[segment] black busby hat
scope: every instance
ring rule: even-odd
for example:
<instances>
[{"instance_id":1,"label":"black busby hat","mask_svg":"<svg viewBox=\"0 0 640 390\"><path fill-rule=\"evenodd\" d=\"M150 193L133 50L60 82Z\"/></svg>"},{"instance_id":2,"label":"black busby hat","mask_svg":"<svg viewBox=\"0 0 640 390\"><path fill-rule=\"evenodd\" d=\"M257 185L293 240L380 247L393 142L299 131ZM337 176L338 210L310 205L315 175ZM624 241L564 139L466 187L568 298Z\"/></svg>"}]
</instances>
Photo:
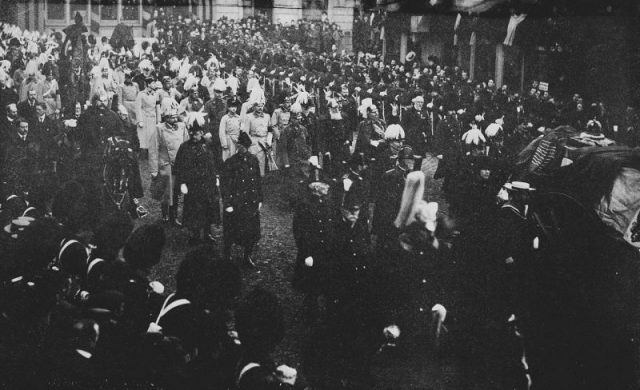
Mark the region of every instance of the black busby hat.
<instances>
[{"instance_id":1,"label":"black busby hat","mask_svg":"<svg viewBox=\"0 0 640 390\"><path fill-rule=\"evenodd\" d=\"M136 269L144 269L149 268L157 264L160 260L162 249L164 246L166 239L164 228L158 224L151 224L147 225L143 225L133 231L123 249L123 256L127 263Z\"/></svg>"},{"instance_id":2,"label":"black busby hat","mask_svg":"<svg viewBox=\"0 0 640 390\"><path fill-rule=\"evenodd\" d=\"M247 148L248 148L252 145L252 141L248 134L245 132L241 132L238 138L238 144L239 144Z\"/></svg>"}]
</instances>

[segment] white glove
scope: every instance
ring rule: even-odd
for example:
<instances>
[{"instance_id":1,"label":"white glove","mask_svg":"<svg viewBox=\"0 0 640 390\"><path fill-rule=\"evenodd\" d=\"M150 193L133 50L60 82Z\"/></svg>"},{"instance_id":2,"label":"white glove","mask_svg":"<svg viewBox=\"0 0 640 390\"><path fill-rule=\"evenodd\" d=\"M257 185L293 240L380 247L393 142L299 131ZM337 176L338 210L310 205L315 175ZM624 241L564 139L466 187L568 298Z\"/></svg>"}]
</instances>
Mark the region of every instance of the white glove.
<instances>
[{"instance_id":1,"label":"white glove","mask_svg":"<svg viewBox=\"0 0 640 390\"><path fill-rule=\"evenodd\" d=\"M148 325L147 333L162 333L162 327L157 324L158 323L152 322Z\"/></svg>"},{"instance_id":2,"label":"white glove","mask_svg":"<svg viewBox=\"0 0 640 390\"><path fill-rule=\"evenodd\" d=\"M149 283L149 285L152 291L157 294L163 294L165 290L165 289L164 285L160 282L156 281L153 281Z\"/></svg>"},{"instance_id":3,"label":"white glove","mask_svg":"<svg viewBox=\"0 0 640 390\"><path fill-rule=\"evenodd\" d=\"M293 386L297 379L297 370L293 368L286 365L281 365L276 368L276 376L279 382Z\"/></svg>"},{"instance_id":4,"label":"white glove","mask_svg":"<svg viewBox=\"0 0 640 390\"><path fill-rule=\"evenodd\" d=\"M389 340L393 340L398 338L400 335L400 330L398 326L394 324L384 327L383 332L384 336Z\"/></svg>"},{"instance_id":5,"label":"white glove","mask_svg":"<svg viewBox=\"0 0 640 390\"><path fill-rule=\"evenodd\" d=\"M446 308L443 305L439 304L435 304L432 308L431 310L433 314L433 315L437 315L441 322L444 322L446 318L447 312Z\"/></svg>"},{"instance_id":6,"label":"white glove","mask_svg":"<svg viewBox=\"0 0 640 390\"><path fill-rule=\"evenodd\" d=\"M308 267L312 267L314 262L313 258L310 256L308 256L305 260L305 265Z\"/></svg>"},{"instance_id":7,"label":"white glove","mask_svg":"<svg viewBox=\"0 0 640 390\"><path fill-rule=\"evenodd\" d=\"M443 159L443 155L437 155L437 158L441 160Z\"/></svg>"},{"instance_id":8,"label":"white glove","mask_svg":"<svg viewBox=\"0 0 640 390\"><path fill-rule=\"evenodd\" d=\"M187 185L183 183L184 184L181 184L180 190L182 194L188 194L188 190Z\"/></svg>"},{"instance_id":9,"label":"white glove","mask_svg":"<svg viewBox=\"0 0 640 390\"><path fill-rule=\"evenodd\" d=\"M233 207L227 207L225 210L226 212L231 213L234 211Z\"/></svg>"},{"instance_id":10,"label":"white glove","mask_svg":"<svg viewBox=\"0 0 640 390\"><path fill-rule=\"evenodd\" d=\"M262 202L260 202L258 207L259 209L259 211L262 207Z\"/></svg>"}]
</instances>

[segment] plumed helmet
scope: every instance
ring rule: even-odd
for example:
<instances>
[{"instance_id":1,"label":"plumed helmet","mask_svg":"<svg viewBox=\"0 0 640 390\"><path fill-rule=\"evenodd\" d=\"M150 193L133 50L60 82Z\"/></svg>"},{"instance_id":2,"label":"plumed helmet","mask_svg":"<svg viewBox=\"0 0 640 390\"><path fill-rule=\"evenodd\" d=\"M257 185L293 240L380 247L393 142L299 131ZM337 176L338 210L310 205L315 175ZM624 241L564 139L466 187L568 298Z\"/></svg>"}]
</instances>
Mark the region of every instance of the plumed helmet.
<instances>
[{"instance_id":1,"label":"plumed helmet","mask_svg":"<svg viewBox=\"0 0 640 390\"><path fill-rule=\"evenodd\" d=\"M392 124L387 127L387 128L384 134L385 141L386 140L391 140L404 139L405 137L405 133L401 125L397 124Z\"/></svg>"}]
</instances>

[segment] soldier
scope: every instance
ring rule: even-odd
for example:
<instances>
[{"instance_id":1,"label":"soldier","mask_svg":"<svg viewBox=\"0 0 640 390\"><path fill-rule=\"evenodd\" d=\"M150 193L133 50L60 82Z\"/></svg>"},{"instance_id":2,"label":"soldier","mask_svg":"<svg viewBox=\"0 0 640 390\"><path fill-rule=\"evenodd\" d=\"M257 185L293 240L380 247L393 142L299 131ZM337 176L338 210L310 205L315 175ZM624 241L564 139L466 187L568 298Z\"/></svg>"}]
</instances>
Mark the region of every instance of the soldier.
<instances>
[{"instance_id":1,"label":"soldier","mask_svg":"<svg viewBox=\"0 0 640 390\"><path fill-rule=\"evenodd\" d=\"M327 290L327 325L331 334L337 335L336 344L331 352L336 354L333 358L337 365L339 378L349 381L366 379L369 371L367 363L368 357L375 352L375 340L378 332L374 331L372 315L376 312L372 309L370 277L372 253L368 219L362 211L366 204L358 192L346 191L343 201L339 204L339 215L331 227L332 236L330 248L330 263L328 267Z\"/></svg>"},{"instance_id":2,"label":"soldier","mask_svg":"<svg viewBox=\"0 0 640 390\"><path fill-rule=\"evenodd\" d=\"M218 77L213 84L213 90L214 90L212 98L204 104L204 111L207 115L208 123L208 132L215 137L211 138L212 144L212 148L214 149L216 156L221 156L218 158L222 159L223 152L220 138L218 136L222 118L227 112L227 105L225 99L224 93L226 89L226 85L222 79Z\"/></svg>"},{"instance_id":3,"label":"soldier","mask_svg":"<svg viewBox=\"0 0 640 390\"><path fill-rule=\"evenodd\" d=\"M338 217L337 211L330 201L329 196L329 185L320 181L313 181L306 186L304 199L298 203L295 209L293 219L293 234L298 250L293 279L293 287L305 294L303 305L305 310L305 320L313 321L318 314L318 297L327 292L326 286L330 252L329 250L331 229L334 222Z\"/></svg>"},{"instance_id":4,"label":"soldier","mask_svg":"<svg viewBox=\"0 0 640 390\"><path fill-rule=\"evenodd\" d=\"M156 180L160 180L165 184L162 192L158 198L161 202L161 209L163 221L179 225L177 221L179 188L175 183L176 178L173 172L173 168L178 150L183 143L189 139L189 135L183 122L178 122L178 114L176 110L169 110L163 114L163 122L158 125L150 141L149 158L150 170L152 181Z\"/></svg>"},{"instance_id":5,"label":"soldier","mask_svg":"<svg viewBox=\"0 0 640 390\"><path fill-rule=\"evenodd\" d=\"M266 171L267 153L267 148L270 146L268 141L269 125L269 117L264 112L264 101L255 103L253 112L246 115L246 121L241 125L241 129L249 135L252 143L249 148L249 152L258 158L260 174L263 177Z\"/></svg>"},{"instance_id":6,"label":"soldier","mask_svg":"<svg viewBox=\"0 0 640 390\"><path fill-rule=\"evenodd\" d=\"M384 132L387 127L385 122L378 117L378 109L369 98L364 101L359 110L366 118L359 123L357 129L357 138L354 153L364 153L366 157L371 157L375 150L375 148L380 141L384 139Z\"/></svg>"},{"instance_id":7,"label":"soldier","mask_svg":"<svg viewBox=\"0 0 640 390\"><path fill-rule=\"evenodd\" d=\"M300 103L295 103L291 109L292 117L289 123L282 133L280 139L280 154L285 170L285 179L293 185L287 186L285 197L288 197L291 205L295 202L295 194L291 192L291 188L301 180L306 180L310 175L310 171L311 165L309 161L311 154L311 143L308 130L301 124L302 114L302 109Z\"/></svg>"},{"instance_id":8,"label":"soldier","mask_svg":"<svg viewBox=\"0 0 640 390\"><path fill-rule=\"evenodd\" d=\"M329 111L329 117L324 123L322 135L320 136L321 142L326 143L327 147L328 156L330 160L330 164L324 163L333 176L338 176L340 169L340 164L342 160L347 160L350 155L349 147L352 137L352 130L346 124L345 119L342 113L342 100L337 93L332 93L327 103Z\"/></svg>"},{"instance_id":9,"label":"soldier","mask_svg":"<svg viewBox=\"0 0 640 390\"><path fill-rule=\"evenodd\" d=\"M380 184L377 189L375 196L375 207L372 224L372 234L376 235L376 245L379 251L387 246L390 240L395 237L395 230L393 226L393 221L400 207L404 185L408 173L414 169L415 157L411 147L405 146L400 151L396 157L396 163L394 167L383 174L380 179Z\"/></svg>"},{"instance_id":10,"label":"soldier","mask_svg":"<svg viewBox=\"0 0 640 390\"><path fill-rule=\"evenodd\" d=\"M214 237L211 233L211 223L219 224L220 219L216 184L219 170L212 150L203 139L205 122L203 117L195 118L195 114L191 113L187 118L187 122L190 139L181 145L177 153L175 163L176 186L180 186L181 192L184 196L183 225L188 227L192 235L189 243L196 243L200 241L201 230L205 240L214 241Z\"/></svg>"},{"instance_id":11,"label":"soldier","mask_svg":"<svg viewBox=\"0 0 640 390\"><path fill-rule=\"evenodd\" d=\"M260 238L260 211L263 199L260 170L258 159L247 150L252 146L252 139L243 131L238 138L238 152L225 162L221 178L222 183L221 187L224 205L223 229L224 247L224 257L230 260L232 245L236 243L244 248L243 258L246 263L255 266L251 256L254 247Z\"/></svg>"},{"instance_id":12,"label":"soldier","mask_svg":"<svg viewBox=\"0 0 640 390\"><path fill-rule=\"evenodd\" d=\"M219 128L219 136L222 149L222 158L224 162L230 157L236 153L238 138L240 134L241 121L237 111L240 107L240 101L235 98L230 98L227 103L227 114L221 118Z\"/></svg>"},{"instance_id":13,"label":"soldier","mask_svg":"<svg viewBox=\"0 0 640 390\"><path fill-rule=\"evenodd\" d=\"M369 182L366 178L367 174L367 162L362 152L358 154L354 154L348 162L342 162L346 169L343 175L339 177L336 184L332 190L332 196L335 203L340 204L343 202L347 192L357 193L359 198L368 201L369 197ZM367 219L369 215L368 208L365 208L362 213Z\"/></svg>"},{"instance_id":14,"label":"soldier","mask_svg":"<svg viewBox=\"0 0 640 390\"><path fill-rule=\"evenodd\" d=\"M413 342L417 339L410 337L416 335L424 337L430 323L434 324L433 335L437 344L441 327L447 311L442 305L446 297L443 293L447 274L446 260L441 257L447 253L447 246L440 243L436 235L438 226L437 212L438 204L434 202L428 203L424 201L425 175L419 171L409 173L406 180L397 217L393 223L398 233L392 240L384 256L379 256L376 263L378 272L385 275L383 287L377 290L381 292L378 300L383 311L386 324L396 324L405 337L410 336L409 342Z\"/></svg>"},{"instance_id":15,"label":"soldier","mask_svg":"<svg viewBox=\"0 0 640 390\"><path fill-rule=\"evenodd\" d=\"M272 129L275 142L274 147L276 154L276 163L280 166L287 165L284 163L286 151L283 149L287 147L281 144L280 139L285 129L290 123L292 114L291 112L292 98L289 96L285 96L280 106L274 110L270 121L270 125Z\"/></svg>"}]
</instances>

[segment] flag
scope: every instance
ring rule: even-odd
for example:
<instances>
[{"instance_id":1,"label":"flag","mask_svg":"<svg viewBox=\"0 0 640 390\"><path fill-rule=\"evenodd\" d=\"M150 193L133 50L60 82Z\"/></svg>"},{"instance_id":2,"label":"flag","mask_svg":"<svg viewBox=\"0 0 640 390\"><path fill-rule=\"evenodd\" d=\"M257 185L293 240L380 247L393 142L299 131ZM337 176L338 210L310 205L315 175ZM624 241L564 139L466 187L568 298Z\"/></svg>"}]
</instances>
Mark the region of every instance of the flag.
<instances>
[{"instance_id":1,"label":"flag","mask_svg":"<svg viewBox=\"0 0 640 390\"><path fill-rule=\"evenodd\" d=\"M458 28L459 28L462 17L462 16L459 12L456 17L456 20L454 24L454 38L453 45L456 46L457 46L458 42Z\"/></svg>"},{"instance_id":2,"label":"flag","mask_svg":"<svg viewBox=\"0 0 640 390\"><path fill-rule=\"evenodd\" d=\"M515 33L518 25L526 18L527 14L512 14L508 23L507 32L503 45L512 46L515 37Z\"/></svg>"}]
</instances>

